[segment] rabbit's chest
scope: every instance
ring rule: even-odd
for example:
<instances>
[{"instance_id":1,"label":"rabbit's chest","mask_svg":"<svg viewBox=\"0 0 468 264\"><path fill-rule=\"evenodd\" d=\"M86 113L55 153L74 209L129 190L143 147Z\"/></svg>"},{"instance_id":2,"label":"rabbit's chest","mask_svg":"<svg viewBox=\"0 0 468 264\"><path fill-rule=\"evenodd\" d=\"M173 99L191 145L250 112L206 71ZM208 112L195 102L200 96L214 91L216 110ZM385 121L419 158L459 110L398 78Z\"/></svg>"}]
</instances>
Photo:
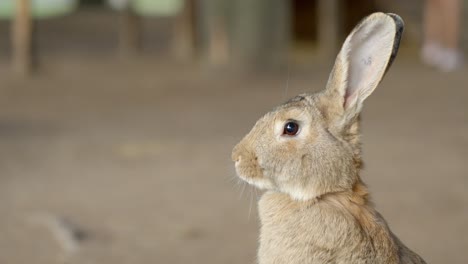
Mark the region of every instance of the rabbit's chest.
<instances>
[{"instance_id":1,"label":"rabbit's chest","mask_svg":"<svg viewBox=\"0 0 468 264\"><path fill-rule=\"evenodd\" d=\"M266 193L259 203L259 209L261 221L260 244L258 255L260 264L275 263L287 263L291 264L300 263L369 263L369 256L373 256L371 247L352 215L342 212L331 207L325 207L318 204L294 204L281 196Z\"/></svg>"}]
</instances>

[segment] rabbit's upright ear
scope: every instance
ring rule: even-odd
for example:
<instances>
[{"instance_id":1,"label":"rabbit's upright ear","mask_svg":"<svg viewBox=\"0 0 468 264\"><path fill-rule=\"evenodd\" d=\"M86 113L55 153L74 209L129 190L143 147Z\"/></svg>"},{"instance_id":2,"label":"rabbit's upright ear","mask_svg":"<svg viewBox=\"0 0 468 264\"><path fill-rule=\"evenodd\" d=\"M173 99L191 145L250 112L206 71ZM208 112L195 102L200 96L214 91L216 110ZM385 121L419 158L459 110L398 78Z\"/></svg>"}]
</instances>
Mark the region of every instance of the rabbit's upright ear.
<instances>
[{"instance_id":1,"label":"rabbit's upright ear","mask_svg":"<svg viewBox=\"0 0 468 264\"><path fill-rule=\"evenodd\" d=\"M398 16L393 14L375 13L363 19L347 38L337 58L329 79L325 93L329 96L331 102L338 111L333 111L339 113L341 122L347 123L356 118L361 110L363 102L375 89L382 79L386 71L392 63L397 53L404 25L402 19Z\"/></svg>"}]
</instances>

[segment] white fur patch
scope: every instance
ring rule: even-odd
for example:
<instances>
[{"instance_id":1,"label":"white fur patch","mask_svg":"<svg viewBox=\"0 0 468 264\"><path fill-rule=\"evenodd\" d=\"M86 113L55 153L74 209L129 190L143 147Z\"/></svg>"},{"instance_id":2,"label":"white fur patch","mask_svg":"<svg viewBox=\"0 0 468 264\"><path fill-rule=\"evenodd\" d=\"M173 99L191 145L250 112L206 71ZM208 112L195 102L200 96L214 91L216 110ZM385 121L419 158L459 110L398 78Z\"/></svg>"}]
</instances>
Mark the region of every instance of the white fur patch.
<instances>
[{"instance_id":1,"label":"white fur patch","mask_svg":"<svg viewBox=\"0 0 468 264\"><path fill-rule=\"evenodd\" d=\"M246 177L245 175L241 174L239 168L238 170L239 162L240 161L236 161L235 164L235 166L236 172L239 178L240 178L249 184L256 186L258 188L263 190L268 189L273 189L274 187L270 181L264 178L256 178Z\"/></svg>"},{"instance_id":2,"label":"white fur patch","mask_svg":"<svg viewBox=\"0 0 468 264\"><path fill-rule=\"evenodd\" d=\"M306 193L305 191L298 188L296 188L292 187L292 188L285 187L281 189L281 191L288 194L295 200L300 201L304 201L311 200L317 198L317 196L315 192L311 190L308 190Z\"/></svg>"}]
</instances>

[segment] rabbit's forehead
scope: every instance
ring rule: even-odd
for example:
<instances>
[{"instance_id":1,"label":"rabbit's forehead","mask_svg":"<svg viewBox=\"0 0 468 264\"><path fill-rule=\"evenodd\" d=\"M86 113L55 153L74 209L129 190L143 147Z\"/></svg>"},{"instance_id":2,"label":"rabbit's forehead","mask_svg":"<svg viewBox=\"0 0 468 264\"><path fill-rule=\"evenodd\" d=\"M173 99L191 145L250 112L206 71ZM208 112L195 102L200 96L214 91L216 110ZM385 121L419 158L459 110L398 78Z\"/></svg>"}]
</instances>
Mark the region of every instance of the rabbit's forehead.
<instances>
[{"instance_id":1,"label":"rabbit's forehead","mask_svg":"<svg viewBox=\"0 0 468 264\"><path fill-rule=\"evenodd\" d=\"M313 121L321 118L322 116L320 112L317 108L313 102L314 99L310 96L299 95L293 98L282 105L281 105L275 109L272 114L274 120L279 121L283 121L291 119L294 120L308 120Z\"/></svg>"},{"instance_id":2,"label":"rabbit's forehead","mask_svg":"<svg viewBox=\"0 0 468 264\"><path fill-rule=\"evenodd\" d=\"M294 99L294 98L283 104L276 107L271 113L276 116L288 113L292 114L297 113L299 113L305 110L308 106L308 105L307 101L303 100L297 101L293 101Z\"/></svg>"},{"instance_id":3,"label":"rabbit's forehead","mask_svg":"<svg viewBox=\"0 0 468 264\"><path fill-rule=\"evenodd\" d=\"M292 120L308 122L312 122L320 120L322 116L317 108L314 103L314 100L311 95L298 95L285 103L276 107L273 111L266 113L263 117L259 119L254 127L255 132L262 131L264 134L266 127L273 127L279 123L286 122L284 121Z\"/></svg>"},{"instance_id":4,"label":"rabbit's forehead","mask_svg":"<svg viewBox=\"0 0 468 264\"><path fill-rule=\"evenodd\" d=\"M282 105L296 104L295 103L301 102L303 103L307 102L307 97L311 96L306 94L305 94L302 94L298 95L290 99Z\"/></svg>"},{"instance_id":5,"label":"rabbit's forehead","mask_svg":"<svg viewBox=\"0 0 468 264\"><path fill-rule=\"evenodd\" d=\"M308 107L288 107L277 111L274 116L274 121L299 120L310 119L309 111Z\"/></svg>"}]
</instances>

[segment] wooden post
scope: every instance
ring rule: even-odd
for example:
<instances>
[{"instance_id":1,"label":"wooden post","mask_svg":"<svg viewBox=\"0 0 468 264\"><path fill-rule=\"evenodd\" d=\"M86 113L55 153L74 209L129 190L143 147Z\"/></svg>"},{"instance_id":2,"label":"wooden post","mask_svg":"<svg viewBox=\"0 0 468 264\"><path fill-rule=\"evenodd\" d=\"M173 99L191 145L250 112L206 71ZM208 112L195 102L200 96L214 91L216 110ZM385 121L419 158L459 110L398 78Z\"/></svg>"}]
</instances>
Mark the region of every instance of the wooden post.
<instances>
[{"instance_id":1,"label":"wooden post","mask_svg":"<svg viewBox=\"0 0 468 264\"><path fill-rule=\"evenodd\" d=\"M199 47L200 45L202 59L214 66L221 66L226 65L229 61L229 53L230 49L229 44L228 21L228 7L230 3L229 0L200 0L196 8L198 21L197 30L199 34Z\"/></svg>"},{"instance_id":2,"label":"wooden post","mask_svg":"<svg viewBox=\"0 0 468 264\"><path fill-rule=\"evenodd\" d=\"M229 42L227 28L225 20L220 17L214 17L212 22L209 27L210 33L208 41L208 58L211 64L215 66L219 66L226 65L229 60Z\"/></svg>"},{"instance_id":3,"label":"wooden post","mask_svg":"<svg viewBox=\"0 0 468 264\"><path fill-rule=\"evenodd\" d=\"M264 24L264 31L270 32L270 35L265 37L266 42L262 44L265 46L272 45L265 55L265 60L270 65L277 67L282 67L288 64L292 40L292 21L293 17L292 10L292 1L277 0L275 1L269 0L269 8L266 15L268 23ZM273 31L269 25L274 25L274 30Z\"/></svg>"},{"instance_id":4,"label":"wooden post","mask_svg":"<svg viewBox=\"0 0 468 264\"><path fill-rule=\"evenodd\" d=\"M120 52L121 56L128 56L135 55L138 51L140 47L141 27L141 23L140 19L133 11L130 6L121 12L120 22L119 45Z\"/></svg>"},{"instance_id":5,"label":"wooden post","mask_svg":"<svg viewBox=\"0 0 468 264\"><path fill-rule=\"evenodd\" d=\"M285 64L290 46L291 38L291 5L290 1L282 0L235 0L235 18L233 31L233 49L235 60L242 64L261 68L281 66Z\"/></svg>"},{"instance_id":6,"label":"wooden post","mask_svg":"<svg viewBox=\"0 0 468 264\"><path fill-rule=\"evenodd\" d=\"M318 16L319 20L318 27L318 40L320 52L323 55L327 58L334 58L339 50L341 41L340 37L341 35L342 20L341 13L341 6L344 2L341 0L318 0Z\"/></svg>"},{"instance_id":7,"label":"wooden post","mask_svg":"<svg viewBox=\"0 0 468 264\"><path fill-rule=\"evenodd\" d=\"M185 60L186 59L191 59L194 55L195 46L194 33L194 28L193 24L194 20L193 14L194 10L194 0L184 0L184 6L180 13L176 15L174 23L173 36L173 51L176 58Z\"/></svg>"},{"instance_id":8,"label":"wooden post","mask_svg":"<svg viewBox=\"0 0 468 264\"><path fill-rule=\"evenodd\" d=\"M31 9L30 0L16 0L16 9L14 19L12 25L12 41L13 53L12 57L13 71L20 75L26 76L30 74L32 66L32 32L33 28L31 14Z\"/></svg>"}]
</instances>

